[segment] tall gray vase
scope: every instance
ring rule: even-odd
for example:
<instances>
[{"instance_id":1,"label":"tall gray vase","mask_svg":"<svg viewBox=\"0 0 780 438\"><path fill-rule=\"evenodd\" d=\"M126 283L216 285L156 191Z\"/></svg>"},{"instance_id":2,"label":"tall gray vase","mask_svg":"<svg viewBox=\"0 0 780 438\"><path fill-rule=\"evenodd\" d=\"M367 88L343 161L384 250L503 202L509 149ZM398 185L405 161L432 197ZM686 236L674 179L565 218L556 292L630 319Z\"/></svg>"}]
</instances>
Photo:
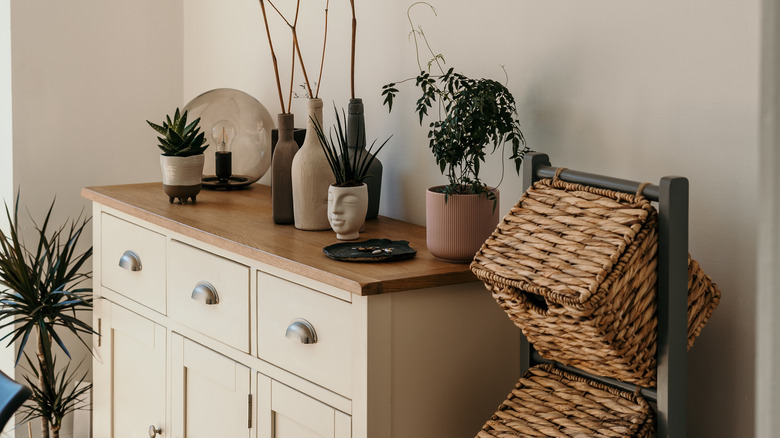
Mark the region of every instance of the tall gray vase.
<instances>
[{"instance_id":1,"label":"tall gray vase","mask_svg":"<svg viewBox=\"0 0 780 438\"><path fill-rule=\"evenodd\" d=\"M294 138L293 132L294 120L294 113L278 114L278 134L279 138L274 149L272 161L272 183L271 187L272 197L272 216L275 224L294 224L294 214L291 172L293 159L299 148Z\"/></svg>"},{"instance_id":2,"label":"tall gray vase","mask_svg":"<svg viewBox=\"0 0 780 438\"><path fill-rule=\"evenodd\" d=\"M367 154L366 145L364 106L361 98L351 98L348 106L347 129L347 141L350 157L359 152L360 156ZM365 180L368 190L368 207L366 217L368 219L372 219L377 217L379 212L383 166L378 158L375 158L369 168L368 173L369 177Z\"/></svg>"}]
</instances>

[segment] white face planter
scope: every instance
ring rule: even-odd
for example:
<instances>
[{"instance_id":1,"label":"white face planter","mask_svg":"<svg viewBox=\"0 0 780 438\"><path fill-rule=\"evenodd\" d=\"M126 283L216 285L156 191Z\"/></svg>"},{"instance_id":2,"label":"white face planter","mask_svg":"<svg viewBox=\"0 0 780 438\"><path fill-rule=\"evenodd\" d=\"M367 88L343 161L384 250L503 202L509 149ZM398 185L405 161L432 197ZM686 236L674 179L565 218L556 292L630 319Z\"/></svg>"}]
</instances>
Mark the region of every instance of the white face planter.
<instances>
[{"instance_id":1,"label":"white face planter","mask_svg":"<svg viewBox=\"0 0 780 438\"><path fill-rule=\"evenodd\" d=\"M353 240L359 238L359 232L365 221L368 204L368 193L366 184L353 187L339 187L331 185L328 191L328 219L332 229L335 231L339 240Z\"/></svg>"}]
</instances>

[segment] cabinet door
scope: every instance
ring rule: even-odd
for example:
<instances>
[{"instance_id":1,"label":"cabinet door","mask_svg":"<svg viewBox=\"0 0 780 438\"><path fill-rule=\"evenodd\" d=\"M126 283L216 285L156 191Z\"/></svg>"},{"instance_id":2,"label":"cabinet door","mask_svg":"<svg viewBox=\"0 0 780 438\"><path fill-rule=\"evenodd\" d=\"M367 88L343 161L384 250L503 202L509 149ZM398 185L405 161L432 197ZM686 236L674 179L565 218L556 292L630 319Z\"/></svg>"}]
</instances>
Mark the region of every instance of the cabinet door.
<instances>
[{"instance_id":1,"label":"cabinet door","mask_svg":"<svg viewBox=\"0 0 780 438\"><path fill-rule=\"evenodd\" d=\"M259 438L351 438L351 417L300 392L260 374L258 374L258 418Z\"/></svg>"},{"instance_id":2,"label":"cabinet door","mask_svg":"<svg viewBox=\"0 0 780 438\"><path fill-rule=\"evenodd\" d=\"M201 345L174 333L172 337L172 389L172 437L181 438L248 437L253 430L251 422L250 369Z\"/></svg>"},{"instance_id":3,"label":"cabinet door","mask_svg":"<svg viewBox=\"0 0 780 438\"><path fill-rule=\"evenodd\" d=\"M95 318L101 334L94 361L94 418L95 436L141 438L148 438L150 425L165 432L165 398L166 332L164 327L108 301L98 300L94 308Z\"/></svg>"}]
</instances>

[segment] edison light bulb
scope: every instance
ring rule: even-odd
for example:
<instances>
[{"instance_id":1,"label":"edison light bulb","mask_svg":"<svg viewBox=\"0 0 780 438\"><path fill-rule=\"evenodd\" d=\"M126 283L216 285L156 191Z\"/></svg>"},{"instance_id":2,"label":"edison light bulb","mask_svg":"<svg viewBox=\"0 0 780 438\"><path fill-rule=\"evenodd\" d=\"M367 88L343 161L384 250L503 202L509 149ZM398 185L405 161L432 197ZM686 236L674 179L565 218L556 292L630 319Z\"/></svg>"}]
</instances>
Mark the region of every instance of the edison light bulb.
<instances>
[{"instance_id":1,"label":"edison light bulb","mask_svg":"<svg viewBox=\"0 0 780 438\"><path fill-rule=\"evenodd\" d=\"M231 145L235 137L235 128L232 122L225 120L220 120L215 122L212 128L212 138L216 147L215 158L215 165L216 175L219 181L226 184L232 174L232 158Z\"/></svg>"}]
</instances>

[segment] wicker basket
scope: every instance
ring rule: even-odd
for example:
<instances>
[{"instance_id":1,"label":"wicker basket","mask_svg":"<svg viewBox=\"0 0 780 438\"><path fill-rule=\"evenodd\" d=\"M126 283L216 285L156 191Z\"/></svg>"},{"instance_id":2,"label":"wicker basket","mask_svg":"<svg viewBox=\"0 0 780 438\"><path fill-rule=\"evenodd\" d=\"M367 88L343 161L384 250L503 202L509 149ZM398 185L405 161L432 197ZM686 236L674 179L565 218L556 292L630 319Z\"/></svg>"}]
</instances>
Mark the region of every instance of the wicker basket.
<instances>
[{"instance_id":1,"label":"wicker basket","mask_svg":"<svg viewBox=\"0 0 780 438\"><path fill-rule=\"evenodd\" d=\"M483 426L476 438L507 437L605 437L650 438L655 436L655 424L654 411L646 400L640 396L571 374L547 364L533 367L519 381L495 414Z\"/></svg>"},{"instance_id":2,"label":"wicker basket","mask_svg":"<svg viewBox=\"0 0 780 438\"><path fill-rule=\"evenodd\" d=\"M641 196L548 179L539 181L526 192L475 256L470 269L484 282L501 306L543 357L576 367L594 374L610 377L643 386L655 386L656 352L657 213L648 200ZM696 262L691 260L689 264L689 348L718 303L720 294L715 285L704 275Z\"/></svg>"}]
</instances>

